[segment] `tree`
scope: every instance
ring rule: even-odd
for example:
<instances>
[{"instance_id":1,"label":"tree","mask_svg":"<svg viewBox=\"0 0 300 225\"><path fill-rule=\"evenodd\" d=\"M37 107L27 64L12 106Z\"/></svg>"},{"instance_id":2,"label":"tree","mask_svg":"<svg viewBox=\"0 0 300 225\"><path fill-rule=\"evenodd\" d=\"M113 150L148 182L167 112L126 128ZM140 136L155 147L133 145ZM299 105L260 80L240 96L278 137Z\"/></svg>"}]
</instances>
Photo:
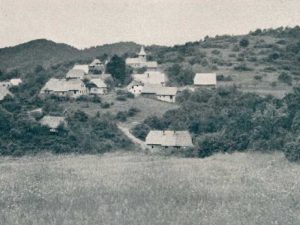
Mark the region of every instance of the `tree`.
<instances>
[{"instance_id":1,"label":"tree","mask_svg":"<svg viewBox=\"0 0 300 225\"><path fill-rule=\"evenodd\" d=\"M110 73L115 80L120 83L123 84L126 78L126 67L124 59L116 55L114 55L111 59L109 63L107 65L107 72Z\"/></svg>"}]
</instances>

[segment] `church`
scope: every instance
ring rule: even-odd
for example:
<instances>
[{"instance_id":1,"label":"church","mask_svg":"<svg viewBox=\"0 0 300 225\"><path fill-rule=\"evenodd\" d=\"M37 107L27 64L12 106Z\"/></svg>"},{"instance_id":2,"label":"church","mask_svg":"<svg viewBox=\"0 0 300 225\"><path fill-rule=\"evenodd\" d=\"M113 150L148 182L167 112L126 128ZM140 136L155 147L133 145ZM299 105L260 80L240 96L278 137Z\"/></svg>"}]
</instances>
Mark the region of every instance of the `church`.
<instances>
[{"instance_id":1,"label":"church","mask_svg":"<svg viewBox=\"0 0 300 225\"><path fill-rule=\"evenodd\" d=\"M147 61L147 55L143 46L142 45L140 52L138 53L138 57L134 58L128 58L126 59L126 63L129 67L130 66L135 69L144 68L145 68L149 71L150 70L157 70L157 67L158 65L156 61Z\"/></svg>"}]
</instances>

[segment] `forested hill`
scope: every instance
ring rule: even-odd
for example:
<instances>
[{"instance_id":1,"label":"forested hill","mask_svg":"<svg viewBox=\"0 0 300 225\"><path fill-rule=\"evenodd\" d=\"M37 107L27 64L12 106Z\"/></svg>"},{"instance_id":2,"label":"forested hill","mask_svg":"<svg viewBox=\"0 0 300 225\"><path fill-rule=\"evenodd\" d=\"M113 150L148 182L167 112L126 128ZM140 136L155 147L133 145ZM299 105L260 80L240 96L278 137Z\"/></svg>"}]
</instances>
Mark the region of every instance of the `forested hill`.
<instances>
[{"instance_id":1,"label":"forested hill","mask_svg":"<svg viewBox=\"0 0 300 225\"><path fill-rule=\"evenodd\" d=\"M20 71L18 72L24 73L28 72L36 67L36 66L40 65L46 68L53 65L74 62L86 61L91 60L96 57L101 57L104 55L112 55L116 54L121 55L133 53L139 49L139 45L132 42L123 42L93 47L81 50L66 44L58 43L44 39L38 39L12 47L9 47L0 49L0 69L4 71L8 71L16 69Z\"/></svg>"},{"instance_id":2,"label":"forested hill","mask_svg":"<svg viewBox=\"0 0 300 225\"><path fill-rule=\"evenodd\" d=\"M282 28L261 30L259 29L246 35L232 36L227 35L212 37L206 37L202 40L197 41L171 47L159 46L147 46L146 50L149 54L149 59L157 60L160 64L161 68L167 72L172 83L179 85L186 85L191 83L194 73L199 72L217 72L217 74L222 75L221 80L233 81L237 85L243 85L247 88L254 86L260 85L260 89L273 88L287 88L295 84L299 83L300 73L300 29L298 26L293 28ZM133 56L139 49L140 45L133 42L123 42L94 47L80 50L65 44L60 44L50 41L42 39L33 41L12 47L0 49L0 70L6 71L14 69L18 69L21 74L25 74L39 65L45 68L56 65L68 68L74 63L87 62L96 57L101 59L116 54L124 57L129 56ZM280 75L283 82L277 82Z\"/></svg>"}]
</instances>

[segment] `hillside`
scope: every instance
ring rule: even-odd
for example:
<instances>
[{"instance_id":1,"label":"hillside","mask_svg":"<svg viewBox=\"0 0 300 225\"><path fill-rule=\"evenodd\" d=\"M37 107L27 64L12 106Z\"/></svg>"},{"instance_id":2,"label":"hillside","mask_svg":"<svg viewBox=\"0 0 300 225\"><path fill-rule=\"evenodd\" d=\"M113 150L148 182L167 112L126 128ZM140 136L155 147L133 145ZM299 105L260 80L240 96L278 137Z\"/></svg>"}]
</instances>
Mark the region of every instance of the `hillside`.
<instances>
[{"instance_id":1,"label":"hillside","mask_svg":"<svg viewBox=\"0 0 300 225\"><path fill-rule=\"evenodd\" d=\"M216 72L220 76L219 85L230 85L234 83L245 91L266 92L281 97L287 92L291 91L293 85L299 84L300 74L300 44L299 40L300 36L300 27L293 28L282 28L262 30L257 30L245 35L233 36L226 35L213 37L206 37L202 40L188 43L171 47L153 45L146 47L149 59L157 60L160 64L161 69L167 72L170 78L171 83L178 85L186 85L191 84L194 73L199 72ZM0 66L1 70L19 69L20 72L24 74L37 65L41 65L45 67L51 65L62 64L72 65L77 62L88 62L93 58L97 57L101 58L105 55L111 56L117 54L125 57L129 55L133 55L139 50L139 45L133 42L123 42L98 46L80 50L65 44L60 44L45 40L36 40L13 47L0 49ZM281 79L277 79L281 74Z\"/></svg>"}]
</instances>

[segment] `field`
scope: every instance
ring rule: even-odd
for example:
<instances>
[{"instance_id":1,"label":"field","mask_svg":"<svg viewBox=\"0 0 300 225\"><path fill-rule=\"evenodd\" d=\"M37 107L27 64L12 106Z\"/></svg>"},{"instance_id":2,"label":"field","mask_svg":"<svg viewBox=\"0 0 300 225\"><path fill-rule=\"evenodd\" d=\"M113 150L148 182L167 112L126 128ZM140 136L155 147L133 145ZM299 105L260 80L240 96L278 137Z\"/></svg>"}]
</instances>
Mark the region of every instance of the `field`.
<instances>
[{"instance_id":1,"label":"field","mask_svg":"<svg viewBox=\"0 0 300 225\"><path fill-rule=\"evenodd\" d=\"M237 153L230 155L219 154L203 159L184 159L154 155L147 155L135 152L129 153L116 152L103 155L88 155L82 156L70 155L64 156L42 155L33 157L29 156L17 159L11 158L0 158L0 224L11 225L33 225L54 224L61 225L126 224L131 225L158 224L217 225L264 224L293 225L300 224L300 165L287 162L281 154Z\"/></svg>"}]
</instances>

